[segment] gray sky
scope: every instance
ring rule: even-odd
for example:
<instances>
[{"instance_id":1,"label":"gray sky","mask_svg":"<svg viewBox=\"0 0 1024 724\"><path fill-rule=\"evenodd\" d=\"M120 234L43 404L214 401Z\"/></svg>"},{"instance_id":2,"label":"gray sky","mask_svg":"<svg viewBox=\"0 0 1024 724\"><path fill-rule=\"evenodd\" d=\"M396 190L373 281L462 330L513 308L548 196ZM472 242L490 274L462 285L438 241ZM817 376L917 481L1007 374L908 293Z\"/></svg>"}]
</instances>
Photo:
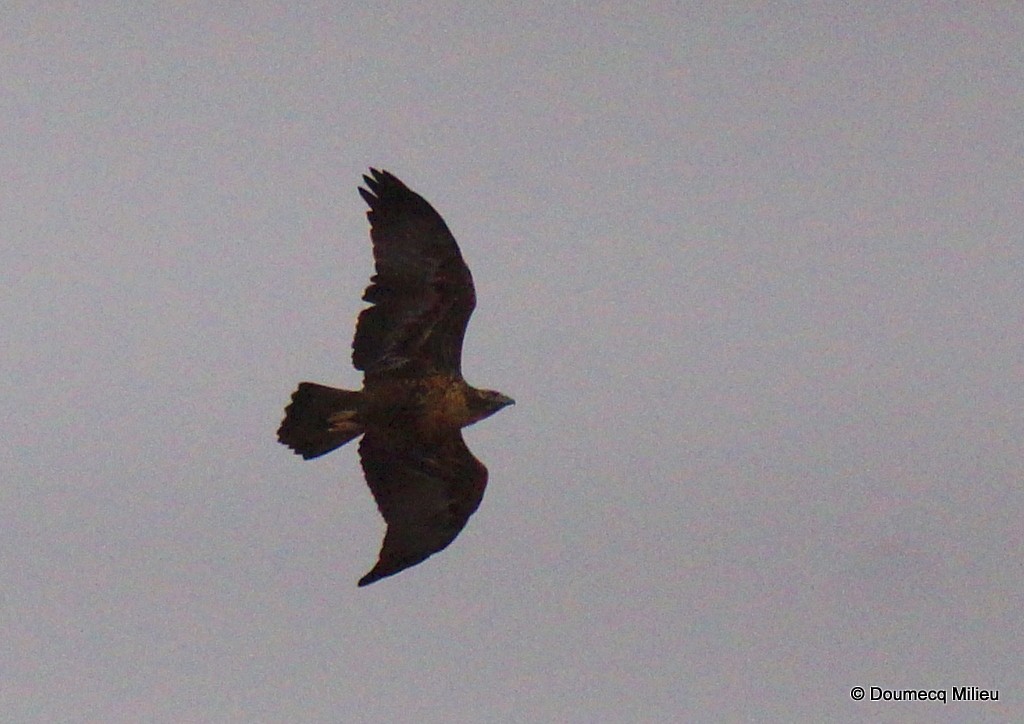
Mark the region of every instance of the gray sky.
<instances>
[{"instance_id":1,"label":"gray sky","mask_svg":"<svg viewBox=\"0 0 1024 724\"><path fill-rule=\"evenodd\" d=\"M1010 3L908 3L881 11L834 3L515 3L500 11L481 3L424 3L237 4L7 3L0 12L0 299L5 346L0 524L0 711L12 720L175 721L665 721L670 719L1005 720L1023 710L1024 465L1024 12ZM519 404L467 431L470 445L492 474L483 504L455 544L422 565L360 591L354 583L374 563L383 529L351 446L307 464L274 441L283 406L299 379L358 387L348 348L372 262L358 178L370 164L392 170L444 214L476 276L479 301L463 362L469 382L509 393ZM1000 703L852 702L851 687L900 689L998 688Z\"/></svg>"}]
</instances>

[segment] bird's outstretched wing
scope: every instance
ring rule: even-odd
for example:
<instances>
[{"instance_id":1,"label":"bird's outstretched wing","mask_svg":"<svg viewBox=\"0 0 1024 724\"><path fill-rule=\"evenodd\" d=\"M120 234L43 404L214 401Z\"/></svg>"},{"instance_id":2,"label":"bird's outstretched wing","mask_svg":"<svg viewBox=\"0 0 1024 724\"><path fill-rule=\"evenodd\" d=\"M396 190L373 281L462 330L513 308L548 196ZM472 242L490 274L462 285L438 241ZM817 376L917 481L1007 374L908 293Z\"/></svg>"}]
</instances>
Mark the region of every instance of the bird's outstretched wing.
<instances>
[{"instance_id":1,"label":"bird's outstretched wing","mask_svg":"<svg viewBox=\"0 0 1024 724\"><path fill-rule=\"evenodd\" d=\"M475 305L475 293L471 275L445 222L429 203L388 172L370 169L371 176L363 176L367 188L358 189L368 205L376 272L362 298L373 305L360 313L353 344L353 365L368 376L417 376L432 372L461 373L461 350L466 327Z\"/></svg>"},{"instance_id":2,"label":"bird's outstretched wing","mask_svg":"<svg viewBox=\"0 0 1024 724\"><path fill-rule=\"evenodd\" d=\"M487 482L487 469L468 449L459 431L455 431L439 444L427 444L400 434L393 435L370 431L362 439L359 449L363 470L379 509L388 526L377 564L357 584L364 586L413 566L447 547L458 535L481 502Z\"/></svg>"}]
</instances>

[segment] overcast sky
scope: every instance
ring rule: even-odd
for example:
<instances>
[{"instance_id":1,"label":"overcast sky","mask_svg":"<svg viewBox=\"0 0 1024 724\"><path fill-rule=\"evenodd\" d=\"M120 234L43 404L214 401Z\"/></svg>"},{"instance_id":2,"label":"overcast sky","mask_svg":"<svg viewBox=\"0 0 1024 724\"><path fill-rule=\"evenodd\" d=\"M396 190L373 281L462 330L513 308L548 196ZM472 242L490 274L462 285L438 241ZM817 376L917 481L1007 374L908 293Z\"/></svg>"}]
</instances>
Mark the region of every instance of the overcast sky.
<instances>
[{"instance_id":1,"label":"overcast sky","mask_svg":"<svg viewBox=\"0 0 1024 724\"><path fill-rule=\"evenodd\" d=\"M1024 384L1024 11L1014 3L769 3L424 3L5 3L0 13L0 330L4 333L0 508L0 712L12 721L630 721L771 719L1008 721L1024 708ZM421 565L361 590L354 584L374 563L384 529L351 447L305 463L274 440L284 404L300 379L358 388L348 351L372 265L359 177L371 165L391 170L443 213L476 277L478 300L462 364L469 382L513 395L518 404L466 431L470 446L491 472L484 503L454 545ZM999 703L852 702L851 687L949 689L966 684L999 691Z\"/></svg>"}]
</instances>

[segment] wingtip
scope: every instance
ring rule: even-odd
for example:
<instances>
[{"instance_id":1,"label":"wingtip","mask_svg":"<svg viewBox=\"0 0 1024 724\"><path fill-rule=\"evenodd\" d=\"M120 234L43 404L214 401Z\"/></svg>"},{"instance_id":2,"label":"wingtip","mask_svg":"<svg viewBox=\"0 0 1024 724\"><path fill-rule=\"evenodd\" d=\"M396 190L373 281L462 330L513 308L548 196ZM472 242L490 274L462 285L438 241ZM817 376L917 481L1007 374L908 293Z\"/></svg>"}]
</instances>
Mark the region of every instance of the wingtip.
<instances>
[{"instance_id":1,"label":"wingtip","mask_svg":"<svg viewBox=\"0 0 1024 724\"><path fill-rule=\"evenodd\" d=\"M366 188L359 187L359 192L366 202L372 207L381 195L381 187L387 184L396 183L402 183L388 171L370 167L369 174L361 175Z\"/></svg>"},{"instance_id":2,"label":"wingtip","mask_svg":"<svg viewBox=\"0 0 1024 724\"><path fill-rule=\"evenodd\" d=\"M396 184L403 187L406 185L388 170L369 167L369 175L364 174L363 178L366 183L372 190L376 191L376 187L383 184Z\"/></svg>"},{"instance_id":3,"label":"wingtip","mask_svg":"<svg viewBox=\"0 0 1024 724\"><path fill-rule=\"evenodd\" d=\"M373 583L391 574L382 573L378 572L378 567L375 566L372 570L363 576L357 583L357 587L364 587Z\"/></svg>"},{"instance_id":4,"label":"wingtip","mask_svg":"<svg viewBox=\"0 0 1024 724\"><path fill-rule=\"evenodd\" d=\"M401 572L425 559L429 555L417 560L411 559L409 560L397 561L393 559L380 558L371 570L362 577L358 582L358 587L364 587L382 579L389 577Z\"/></svg>"}]
</instances>

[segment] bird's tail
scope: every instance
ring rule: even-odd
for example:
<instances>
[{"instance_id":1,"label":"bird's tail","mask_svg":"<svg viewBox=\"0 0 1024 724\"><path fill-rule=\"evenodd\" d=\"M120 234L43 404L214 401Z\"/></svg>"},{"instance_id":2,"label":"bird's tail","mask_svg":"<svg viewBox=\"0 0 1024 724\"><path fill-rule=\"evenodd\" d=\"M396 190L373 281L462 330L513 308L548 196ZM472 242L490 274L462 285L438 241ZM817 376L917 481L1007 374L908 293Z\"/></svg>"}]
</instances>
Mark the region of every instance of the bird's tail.
<instances>
[{"instance_id":1,"label":"bird's tail","mask_svg":"<svg viewBox=\"0 0 1024 724\"><path fill-rule=\"evenodd\" d=\"M278 440L306 459L318 457L348 442L362 433L363 429L358 416L360 393L338 389L309 382L301 382L292 396L291 403L285 408L285 417L278 431Z\"/></svg>"}]
</instances>

